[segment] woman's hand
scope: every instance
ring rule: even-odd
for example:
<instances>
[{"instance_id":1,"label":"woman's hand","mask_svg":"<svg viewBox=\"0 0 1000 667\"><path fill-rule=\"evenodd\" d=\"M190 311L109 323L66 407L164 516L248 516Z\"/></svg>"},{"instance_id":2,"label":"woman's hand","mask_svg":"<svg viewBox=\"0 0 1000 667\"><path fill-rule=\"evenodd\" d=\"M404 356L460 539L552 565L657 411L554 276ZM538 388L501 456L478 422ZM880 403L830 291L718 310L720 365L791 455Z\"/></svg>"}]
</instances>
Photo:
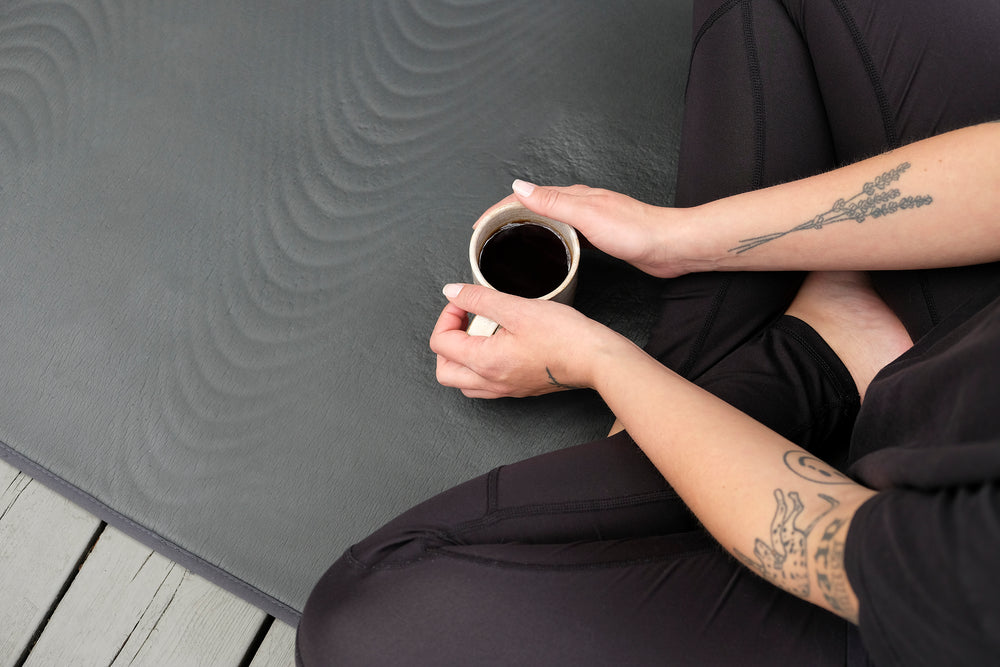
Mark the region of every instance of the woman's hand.
<instances>
[{"instance_id":1,"label":"woman's hand","mask_svg":"<svg viewBox=\"0 0 1000 667\"><path fill-rule=\"evenodd\" d=\"M489 398L535 396L562 390L593 386L593 369L610 356L615 346L627 341L602 325L589 319L572 308L555 302L521 298L476 285L446 285L444 292L450 302L441 313L430 339L430 347L437 355L437 379L443 385L460 389L469 398ZM471 336L466 333L467 313L480 314L500 324L502 328L490 337Z\"/></svg>"},{"instance_id":2,"label":"woman's hand","mask_svg":"<svg viewBox=\"0 0 1000 667\"><path fill-rule=\"evenodd\" d=\"M644 272L659 277L674 277L690 272L692 267L681 254L680 240L687 237L685 232L689 216L685 209L672 209L648 205L620 193L578 185L566 187L540 187L518 180L513 183L514 193L487 211L484 216L497 206L516 200L534 212L563 222L575 228L596 248L610 255L628 262Z\"/></svg>"}]
</instances>

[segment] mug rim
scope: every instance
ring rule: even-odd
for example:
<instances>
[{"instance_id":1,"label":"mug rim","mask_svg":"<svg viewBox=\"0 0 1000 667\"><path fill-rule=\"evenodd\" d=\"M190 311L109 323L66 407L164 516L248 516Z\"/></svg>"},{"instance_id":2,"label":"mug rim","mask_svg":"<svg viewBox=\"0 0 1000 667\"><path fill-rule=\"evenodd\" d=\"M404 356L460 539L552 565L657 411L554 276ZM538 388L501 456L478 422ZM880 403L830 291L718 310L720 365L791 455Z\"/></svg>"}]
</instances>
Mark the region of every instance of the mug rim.
<instances>
[{"instance_id":1,"label":"mug rim","mask_svg":"<svg viewBox=\"0 0 1000 667\"><path fill-rule=\"evenodd\" d=\"M538 223L549 228L563 239L570 251L570 265L565 278L558 286L545 295L532 298L540 300L550 300L567 290L576 278L579 266L581 248L577 231L572 226L557 220L535 213L519 202L510 202L498 207L479 223L470 240L469 251L469 259L473 274L476 283L498 291L483 275L480 269L478 257L485 242L497 230L507 224L519 221Z\"/></svg>"}]
</instances>

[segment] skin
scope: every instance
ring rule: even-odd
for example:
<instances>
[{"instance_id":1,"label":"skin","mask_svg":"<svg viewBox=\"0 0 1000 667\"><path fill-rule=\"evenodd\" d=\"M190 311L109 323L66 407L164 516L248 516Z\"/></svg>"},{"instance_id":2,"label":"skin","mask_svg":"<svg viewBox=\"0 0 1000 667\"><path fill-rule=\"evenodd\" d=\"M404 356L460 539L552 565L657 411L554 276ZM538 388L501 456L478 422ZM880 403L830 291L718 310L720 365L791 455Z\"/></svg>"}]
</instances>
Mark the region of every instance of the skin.
<instances>
[{"instance_id":1,"label":"skin","mask_svg":"<svg viewBox=\"0 0 1000 667\"><path fill-rule=\"evenodd\" d=\"M788 312L812 325L845 362L862 395L875 372L911 345L902 326L855 270L932 268L1000 260L1000 198L1000 124L986 124L948 133L821 175L687 209L656 208L617 193L580 186L542 187L515 181L513 197L532 210L575 226L595 247L658 277L671 277L702 270L813 270ZM430 347L437 355L437 380L474 398L533 396L578 387L596 389L628 432L712 534L742 562L775 585L856 623L859 604L843 570L843 543L855 511L876 493L851 481L744 414L671 372L623 337L562 304L522 299L473 285L447 285L443 291L448 299L431 336ZM470 337L464 332L468 313L482 314L503 327L492 338ZM868 200L864 207L845 218L846 206Z\"/></svg>"},{"instance_id":2,"label":"skin","mask_svg":"<svg viewBox=\"0 0 1000 667\"><path fill-rule=\"evenodd\" d=\"M539 187L516 180L514 193L497 205L517 199L534 211L571 224L596 247L652 275L667 278L701 271L816 270L878 270L951 267L1000 260L997 239L1000 223L995 213L1000 207L1000 149L1000 121L966 128L930 138L820 175L711 202L701 206L684 209L652 206L615 192L578 185L566 187ZM836 202L862 193L865 185L905 164L910 164L881 193L898 189L897 203L906 197L928 197L929 203L876 218L870 216L860 223L850 220L795 232L741 253L733 251L745 240L767 234L786 232L829 211Z\"/></svg>"}]
</instances>

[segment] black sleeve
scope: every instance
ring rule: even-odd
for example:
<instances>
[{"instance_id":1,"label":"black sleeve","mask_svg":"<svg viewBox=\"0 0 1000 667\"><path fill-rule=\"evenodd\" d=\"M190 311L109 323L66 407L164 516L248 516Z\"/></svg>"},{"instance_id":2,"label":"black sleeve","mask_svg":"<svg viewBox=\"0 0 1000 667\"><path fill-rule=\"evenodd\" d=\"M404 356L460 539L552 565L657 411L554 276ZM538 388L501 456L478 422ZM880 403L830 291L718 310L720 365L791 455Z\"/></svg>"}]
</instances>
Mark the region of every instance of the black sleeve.
<instances>
[{"instance_id":1,"label":"black sleeve","mask_svg":"<svg viewBox=\"0 0 1000 667\"><path fill-rule=\"evenodd\" d=\"M851 524L845 547L845 568L860 605L860 629L865 645L877 665L975 665L1000 664L1000 481L931 491L893 489L881 492L860 507Z\"/></svg>"}]
</instances>

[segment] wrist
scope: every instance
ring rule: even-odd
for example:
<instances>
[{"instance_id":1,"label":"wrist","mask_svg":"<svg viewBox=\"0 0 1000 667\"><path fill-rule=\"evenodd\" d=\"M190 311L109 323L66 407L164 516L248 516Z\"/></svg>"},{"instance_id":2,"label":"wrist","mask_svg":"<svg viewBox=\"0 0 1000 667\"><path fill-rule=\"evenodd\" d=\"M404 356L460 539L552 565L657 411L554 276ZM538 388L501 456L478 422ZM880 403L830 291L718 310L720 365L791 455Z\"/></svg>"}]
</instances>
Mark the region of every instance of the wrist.
<instances>
[{"instance_id":1,"label":"wrist","mask_svg":"<svg viewBox=\"0 0 1000 667\"><path fill-rule=\"evenodd\" d=\"M715 201L708 204L682 209L674 209L676 216L674 224L663 226L664 238L661 239L662 247L675 258L675 263L678 269L678 275L717 271L724 268L727 253L725 241L719 232L724 226Z\"/></svg>"},{"instance_id":2,"label":"wrist","mask_svg":"<svg viewBox=\"0 0 1000 667\"><path fill-rule=\"evenodd\" d=\"M536 359L548 377L548 384L559 389L596 389L597 380L608 366L614 365L621 344L618 339L628 342L625 338L606 326L573 310L577 326L570 328L561 328L557 331L549 331ZM569 307L558 304L549 304L570 310Z\"/></svg>"},{"instance_id":3,"label":"wrist","mask_svg":"<svg viewBox=\"0 0 1000 667\"><path fill-rule=\"evenodd\" d=\"M616 392L618 386L623 380L622 374L625 369L644 357L648 356L641 348L627 338L609 329L608 335L592 348L592 352L588 355L587 370L587 386L596 391L607 401L608 395Z\"/></svg>"}]
</instances>

